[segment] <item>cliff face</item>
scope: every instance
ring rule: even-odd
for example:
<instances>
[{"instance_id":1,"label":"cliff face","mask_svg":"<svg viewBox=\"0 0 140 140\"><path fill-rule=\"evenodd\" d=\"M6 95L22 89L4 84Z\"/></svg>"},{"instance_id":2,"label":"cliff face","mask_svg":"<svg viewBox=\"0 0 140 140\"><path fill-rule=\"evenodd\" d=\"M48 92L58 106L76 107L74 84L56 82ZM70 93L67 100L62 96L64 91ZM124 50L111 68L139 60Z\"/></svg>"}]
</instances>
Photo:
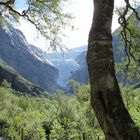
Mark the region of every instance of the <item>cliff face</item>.
<instances>
[{"instance_id":1,"label":"cliff face","mask_svg":"<svg viewBox=\"0 0 140 140\"><path fill-rule=\"evenodd\" d=\"M39 86L42 88L48 89L46 90L49 92L53 92L57 89L57 85L58 71L54 65L50 62L42 58L40 54L39 55L40 49L39 51L35 51L38 49L35 47L30 45L26 40L23 34L18 30L11 27L7 27L0 25L0 58L4 61L21 75L26 79Z\"/></svg>"}]
</instances>

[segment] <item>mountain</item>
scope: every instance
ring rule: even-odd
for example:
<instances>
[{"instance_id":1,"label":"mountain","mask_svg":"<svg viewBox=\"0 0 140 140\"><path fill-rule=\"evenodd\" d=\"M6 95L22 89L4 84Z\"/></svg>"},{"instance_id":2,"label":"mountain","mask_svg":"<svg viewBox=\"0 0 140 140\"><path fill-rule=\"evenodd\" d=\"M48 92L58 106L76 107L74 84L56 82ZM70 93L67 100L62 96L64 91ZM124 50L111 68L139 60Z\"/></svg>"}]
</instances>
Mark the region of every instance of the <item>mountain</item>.
<instances>
[{"instance_id":1,"label":"mountain","mask_svg":"<svg viewBox=\"0 0 140 140\"><path fill-rule=\"evenodd\" d=\"M71 77L70 75L69 80L74 80L82 84L88 84L89 82L89 78L87 66L86 61L86 51L83 51L83 52L79 54L75 60L79 65L79 67L76 71L72 71L71 73Z\"/></svg>"},{"instance_id":2,"label":"mountain","mask_svg":"<svg viewBox=\"0 0 140 140\"><path fill-rule=\"evenodd\" d=\"M80 67L79 63L77 63L76 59L79 54L83 52L83 51L87 49L86 46L82 46L80 47L71 49L66 51L62 53L63 52L58 53L60 52L46 53L44 54L44 58L50 61L57 67L59 71L58 84L62 87L66 87L68 82L69 78L70 77L72 72L78 70Z\"/></svg>"},{"instance_id":3,"label":"mountain","mask_svg":"<svg viewBox=\"0 0 140 140\"><path fill-rule=\"evenodd\" d=\"M7 82L10 82L10 87L15 90L18 91L22 92L23 93L34 95L42 95L42 94L44 90L28 81L25 79L20 75L13 69L10 67L4 62L0 59L0 84L4 84L3 81L4 83L6 79Z\"/></svg>"},{"instance_id":4,"label":"mountain","mask_svg":"<svg viewBox=\"0 0 140 140\"><path fill-rule=\"evenodd\" d=\"M45 59L41 56L41 50L29 44L28 43L22 32L12 27L0 25L0 36L1 34L0 41L0 58L11 67L15 70L22 76L34 84L41 87L42 88L47 89L48 92L53 92L57 89L58 85L57 84L58 73L58 69L49 61Z\"/></svg>"},{"instance_id":5,"label":"mountain","mask_svg":"<svg viewBox=\"0 0 140 140\"><path fill-rule=\"evenodd\" d=\"M87 46L88 45L83 46L69 50L63 53L56 52L52 53L46 53L42 56L46 59L50 61L59 69L59 73L58 82L60 86L65 87L66 87L69 80L74 80L80 83L85 84L89 83L89 76L87 68L86 60L86 56ZM117 35L118 29L112 34L113 36L113 48L115 63L116 63L120 62L122 55L123 54L118 54L117 46L118 47L120 42L121 41L120 36Z\"/></svg>"}]
</instances>

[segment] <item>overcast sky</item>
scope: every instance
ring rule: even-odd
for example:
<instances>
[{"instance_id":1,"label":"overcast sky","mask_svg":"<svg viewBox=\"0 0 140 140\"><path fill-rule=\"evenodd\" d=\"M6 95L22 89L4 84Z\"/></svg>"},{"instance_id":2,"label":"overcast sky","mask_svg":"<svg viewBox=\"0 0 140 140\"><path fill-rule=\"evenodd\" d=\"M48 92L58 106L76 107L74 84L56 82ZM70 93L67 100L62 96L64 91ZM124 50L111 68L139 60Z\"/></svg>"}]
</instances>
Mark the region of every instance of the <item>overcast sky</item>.
<instances>
[{"instance_id":1,"label":"overcast sky","mask_svg":"<svg viewBox=\"0 0 140 140\"><path fill-rule=\"evenodd\" d=\"M66 9L72 13L75 17L74 21L74 25L76 29L75 30L70 32L71 31L66 31L66 33L68 37L64 39L64 42L68 48L72 48L81 46L87 44L88 33L90 28L92 19L93 7L92 0L69 0L69 2L67 6L66 4ZM35 27L32 25L24 21L22 21L21 24L22 25L18 27L24 34L26 36L27 40L29 43L34 45L43 49L46 49L47 46L45 42L45 39L39 35L37 38L37 33ZM117 18L118 17L114 16L112 30L113 31L118 27ZM115 0L115 6L120 6L124 4L123 1L124 0ZM16 0L19 2L20 4L20 0ZM19 3L20 8L22 8Z\"/></svg>"}]
</instances>

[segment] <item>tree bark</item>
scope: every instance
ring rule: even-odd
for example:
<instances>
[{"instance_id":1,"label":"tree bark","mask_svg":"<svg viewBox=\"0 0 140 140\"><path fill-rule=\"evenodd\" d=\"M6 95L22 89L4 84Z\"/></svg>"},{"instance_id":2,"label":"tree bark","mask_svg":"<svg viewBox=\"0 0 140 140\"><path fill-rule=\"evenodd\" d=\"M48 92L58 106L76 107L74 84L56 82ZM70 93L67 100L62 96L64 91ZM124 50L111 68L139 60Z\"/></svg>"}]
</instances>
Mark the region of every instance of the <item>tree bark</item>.
<instances>
[{"instance_id":1,"label":"tree bark","mask_svg":"<svg viewBox=\"0 0 140 140\"><path fill-rule=\"evenodd\" d=\"M140 140L140 136L139 131L124 105L121 95L120 89L115 75L114 62L113 54L112 39L111 30L112 18L114 6L114 0L93 0L94 4L94 12L92 24L91 29L89 35L88 45L87 60L89 74L91 87L91 104L95 112L96 116L103 131L107 140Z\"/></svg>"}]
</instances>

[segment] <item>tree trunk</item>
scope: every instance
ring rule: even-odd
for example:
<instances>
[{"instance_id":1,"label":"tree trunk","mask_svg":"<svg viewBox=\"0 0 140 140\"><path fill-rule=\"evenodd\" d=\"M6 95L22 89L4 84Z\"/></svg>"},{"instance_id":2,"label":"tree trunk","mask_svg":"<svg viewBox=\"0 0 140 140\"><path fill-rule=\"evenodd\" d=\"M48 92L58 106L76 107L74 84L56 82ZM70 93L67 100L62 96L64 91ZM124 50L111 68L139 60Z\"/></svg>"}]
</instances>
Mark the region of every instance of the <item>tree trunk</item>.
<instances>
[{"instance_id":1,"label":"tree trunk","mask_svg":"<svg viewBox=\"0 0 140 140\"><path fill-rule=\"evenodd\" d=\"M113 11L114 7L114 0L93 0L94 4L94 11L93 20L91 28L89 35L88 46L87 61L90 80L91 88L91 104L95 112L96 116L103 131L107 140L140 140L140 136L139 131L136 127L123 102L120 91L118 83L115 75L114 64L113 52L112 41L111 28Z\"/></svg>"}]
</instances>

